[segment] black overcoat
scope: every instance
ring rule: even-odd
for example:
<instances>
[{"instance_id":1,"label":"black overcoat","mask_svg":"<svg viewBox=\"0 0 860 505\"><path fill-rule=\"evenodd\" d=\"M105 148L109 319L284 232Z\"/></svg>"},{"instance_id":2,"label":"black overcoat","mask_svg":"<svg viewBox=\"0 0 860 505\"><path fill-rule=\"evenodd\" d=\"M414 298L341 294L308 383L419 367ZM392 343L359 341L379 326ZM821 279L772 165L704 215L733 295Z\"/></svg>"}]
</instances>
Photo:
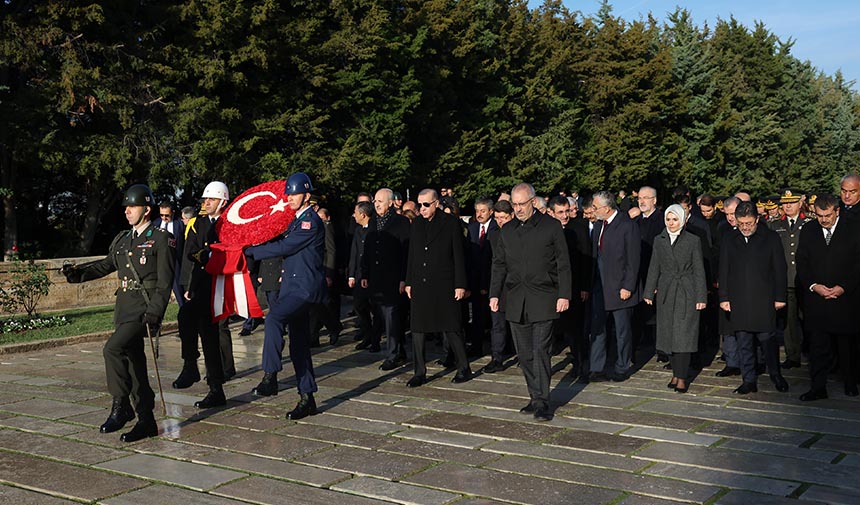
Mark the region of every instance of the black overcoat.
<instances>
[{"instance_id":1,"label":"black overcoat","mask_svg":"<svg viewBox=\"0 0 860 505\"><path fill-rule=\"evenodd\" d=\"M464 253L464 238L459 219L453 215L438 211L431 221L419 216L414 219L409 244L406 279L406 283L411 289L411 331L423 333L453 331L458 331L462 328L461 303L454 298L454 290L458 288L467 289L467 283Z\"/></svg>"},{"instance_id":2,"label":"black overcoat","mask_svg":"<svg viewBox=\"0 0 860 505\"><path fill-rule=\"evenodd\" d=\"M407 218L390 210L391 215L383 230L378 230L377 224L378 216L374 215L369 222L367 235L364 245L364 251L361 258L361 278L368 280L368 294L374 302L384 305L397 305L400 301L399 283L405 281L406 267L410 229L410 223Z\"/></svg>"}]
</instances>

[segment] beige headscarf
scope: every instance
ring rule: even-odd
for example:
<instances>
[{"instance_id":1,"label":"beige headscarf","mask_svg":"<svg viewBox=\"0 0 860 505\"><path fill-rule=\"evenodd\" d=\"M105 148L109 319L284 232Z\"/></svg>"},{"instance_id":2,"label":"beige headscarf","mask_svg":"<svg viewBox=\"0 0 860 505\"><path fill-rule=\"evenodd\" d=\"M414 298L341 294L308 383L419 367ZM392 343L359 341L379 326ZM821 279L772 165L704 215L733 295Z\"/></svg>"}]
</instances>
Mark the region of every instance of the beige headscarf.
<instances>
[{"instance_id":1,"label":"beige headscarf","mask_svg":"<svg viewBox=\"0 0 860 505\"><path fill-rule=\"evenodd\" d=\"M678 204L673 204L666 209L664 216L664 225L665 223L665 214L671 213L676 215L679 219L681 223L681 226L676 233L670 232L667 225L667 232L669 235L671 244L674 244L675 241L684 229L686 222L686 212L682 206Z\"/></svg>"}]
</instances>

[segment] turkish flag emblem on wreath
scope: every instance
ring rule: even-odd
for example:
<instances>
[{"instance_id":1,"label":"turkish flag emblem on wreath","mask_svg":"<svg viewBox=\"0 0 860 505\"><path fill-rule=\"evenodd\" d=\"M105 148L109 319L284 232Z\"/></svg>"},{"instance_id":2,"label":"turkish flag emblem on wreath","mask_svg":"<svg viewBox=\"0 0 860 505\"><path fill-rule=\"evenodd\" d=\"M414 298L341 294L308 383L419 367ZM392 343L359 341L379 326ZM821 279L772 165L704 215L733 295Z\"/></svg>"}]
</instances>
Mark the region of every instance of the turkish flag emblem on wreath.
<instances>
[{"instance_id":1,"label":"turkish flag emblem on wreath","mask_svg":"<svg viewBox=\"0 0 860 505\"><path fill-rule=\"evenodd\" d=\"M220 243L210 245L211 255L206 265L206 271L213 276L212 302L213 321L217 322L235 313L245 318L264 316L252 285L243 249L248 246L266 242L283 233L295 217L295 212L288 206L284 192L286 181L280 180L261 184L245 191L226 208L215 224Z\"/></svg>"}]
</instances>

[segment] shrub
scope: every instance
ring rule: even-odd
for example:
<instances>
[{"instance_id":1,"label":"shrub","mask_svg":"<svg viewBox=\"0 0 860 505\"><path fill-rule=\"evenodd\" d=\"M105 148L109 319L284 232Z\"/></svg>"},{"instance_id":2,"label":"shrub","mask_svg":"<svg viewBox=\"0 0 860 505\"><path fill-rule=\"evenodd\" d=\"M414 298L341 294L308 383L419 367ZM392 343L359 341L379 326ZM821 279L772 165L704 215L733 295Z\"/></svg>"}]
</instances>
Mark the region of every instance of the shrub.
<instances>
[{"instance_id":1,"label":"shrub","mask_svg":"<svg viewBox=\"0 0 860 505\"><path fill-rule=\"evenodd\" d=\"M23 309L29 316L33 316L40 299L48 294L51 283L48 277L45 267L32 261L22 261L17 257L13 257L13 266L10 272L9 279L0 286L0 307L4 312L15 313Z\"/></svg>"}]
</instances>

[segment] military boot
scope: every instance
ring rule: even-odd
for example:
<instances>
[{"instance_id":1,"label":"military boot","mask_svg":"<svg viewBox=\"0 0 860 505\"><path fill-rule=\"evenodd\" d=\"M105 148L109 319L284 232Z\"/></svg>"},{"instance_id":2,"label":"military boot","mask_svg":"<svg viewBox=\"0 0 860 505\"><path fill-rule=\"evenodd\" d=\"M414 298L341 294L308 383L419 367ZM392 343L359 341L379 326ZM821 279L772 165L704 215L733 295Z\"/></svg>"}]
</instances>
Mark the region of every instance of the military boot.
<instances>
[{"instance_id":1,"label":"military boot","mask_svg":"<svg viewBox=\"0 0 860 505\"><path fill-rule=\"evenodd\" d=\"M194 403L195 407L203 409L226 405L226 398L221 384L215 385L210 384L208 394L201 400Z\"/></svg>"},{"instance_id":2,"label":"military boot","mask_svg":"<svg viewBox=\"0 0 860 505\"><path fill-rule=\"evenodd\" d=\"M127 397L118 398L114 397L113 400L111 411L106 421L100 427L100 433L110 433L120 430L129 421L133 420L135 415Z\"/></svg>"},{"instance_id":3,"label":"military boot","mask_svg":"<svg viewBox=\"0 0 860 505\"><path fill-rule=\"evenodd\" d=\"M287 419L296 420L304 418L308 416L317 414L317 407L312 393L301 393L299 402L293 410L287 413Z\"/></svg>"},{"instance_id":4,"label":"military boot","mask_svg":"<svg viewBox=\"0 0 860 505\"><path fill-rule=\"evenodd\" d=\"M271 373L265 373L261 381L252 391L253 394L257 396L272 396L278 394L278 386L277 375L276 371Z\"/></svg>"},{"instance_id":5,"label":"military boot","mask_svg":"<svg viewBox=\"0 0 860 505\"><path fill-rule=\"evenodd\" d=\"M132 430L121 435L120 440L124 442L134 442L145 438L157 436L158 434L158 427L152 412L140 414L138 421L132 429Z\"/></svg>"},{"instance_id":6,"label":"military boot","mask_svg":"<svg viewBox=\"0 0 860 505\"><path fill-rule=\"evenodd\" d=\"M185 389L190 387L196 382L200 381L200 375L196 360L186 360L180 373L176 380L172 384L173 389Z\"/></svg>"}]
</instances>

